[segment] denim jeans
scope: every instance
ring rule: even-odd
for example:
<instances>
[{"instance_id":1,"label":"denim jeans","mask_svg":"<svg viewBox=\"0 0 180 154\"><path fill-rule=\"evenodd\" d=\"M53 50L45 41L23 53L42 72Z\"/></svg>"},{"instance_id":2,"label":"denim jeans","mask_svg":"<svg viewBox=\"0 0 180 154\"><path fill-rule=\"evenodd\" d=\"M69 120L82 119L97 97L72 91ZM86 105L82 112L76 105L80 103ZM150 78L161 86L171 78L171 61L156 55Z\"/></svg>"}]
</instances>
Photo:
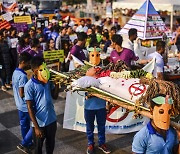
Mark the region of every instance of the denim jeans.
<instances>
[{"instance_id":1,"label":"denim jeans","mask_svg":"<svg viewBox=\"0 0 180 154\"><path fill-rule=\"evenodd\" d=\"M86 110L85 108L84 117L85 115L86 127L86 132L88 141L88 145L94 144L94 125L95 117L96 117L98 132L98 142L99 146L100 146L105 143L105 131L106 115L106 110L104 107L103 109L95 110Z\"/></svg>"},{"instance_id":2,"label":"denim jeans","mask_svg":"<svg viewBox=\"0 0 180 154\"><path fill-rule=\"evenodd\" d=\"M23 139L21 143L23 146L28 146L32 145L32 136L33 130L30 125L30 120L29 113L27 112L23 112L19 110L19 115L21 130L22 137Z\"/></svg>"}]
</instances>

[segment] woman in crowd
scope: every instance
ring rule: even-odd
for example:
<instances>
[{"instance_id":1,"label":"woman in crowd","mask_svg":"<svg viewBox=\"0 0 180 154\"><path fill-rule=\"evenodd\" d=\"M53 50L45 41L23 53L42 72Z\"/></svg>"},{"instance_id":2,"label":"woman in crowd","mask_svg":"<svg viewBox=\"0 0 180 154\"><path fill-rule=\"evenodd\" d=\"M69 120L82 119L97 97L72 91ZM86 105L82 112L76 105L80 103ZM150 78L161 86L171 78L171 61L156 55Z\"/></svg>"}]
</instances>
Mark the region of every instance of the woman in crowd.
<instances>
[{"instance_id":1,"label":"woman in crowd","mask_svg":"<svg viewBox=\"0 0 180 154\"><path fill-rule=\"evenodd\" d=\"M30 35L26 33L19 39L19 42L17 46L17 50L18 54L20 54L24 52L28 52L30 49L31 51L30 46Z\"/></svg>"},{"instance_id":2,"label":"woman in crowd","mask_svg":"<svg viewBox=\"0 0 180 154\"><path fill-rule=\"evenodd\" d=\"M52 39L50 39L47 43L46 51L58 50L55 48L55 41Z\"/></svg>"},{"instance_id":3,"label":"woman in crowd","mask_svg":"<svg viewBox=\"0 0 180 154\"><path fill-rule=\"evenodd\" d=\"M34 38L31 43L31 50L27 52L33 57L36 56L43 57L43 52L41 48L39 40L36 38Z\"/></svg>"},{"instance_id":4,"label":"woman in crowd","mask_svg":"<svg viewBox=\"0 0 180 154\"><path fill-rule=\"evenodd\" d=\"M14 71L17 66L18 62L17 47L18 40L17 31L15 28L11 28L9 32L10 32L8 39L8 43L10 48L10 52L12 57L12 73Z\"/></svg>"},{"instance_id":5,"label":"woman in crowd","mask_svg":"<svg viewBox=\"0 0 180 154\"><path fill-rule=\"evenodd\" d=\"M8 43L5 39L3 34L3 30L1 30L0 33L0 66L1 64L0 68L0 72L1 88L4 92L5 90L6 92L7 88L11 88L10 82L11 80L12 73L11 69L12 65L12 59L9 48Z\"/></svg>"}]
</instances>

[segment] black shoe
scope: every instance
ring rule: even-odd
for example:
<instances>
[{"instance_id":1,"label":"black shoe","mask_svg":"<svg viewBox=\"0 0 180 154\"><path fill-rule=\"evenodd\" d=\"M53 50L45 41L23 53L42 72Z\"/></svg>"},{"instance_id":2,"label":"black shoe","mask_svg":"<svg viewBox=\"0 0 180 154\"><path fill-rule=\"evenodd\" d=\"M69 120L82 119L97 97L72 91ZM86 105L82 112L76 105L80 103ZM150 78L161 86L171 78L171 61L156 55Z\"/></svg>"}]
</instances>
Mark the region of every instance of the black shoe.
<instances>
[{"instance_id":1,"label":"black shoe","mask_svg":"<svg viewBox=\"0 0 180 154\"><path fill-rule=\"evenodd\" d=\"M87 152L87 154L94 154L94 145L88 145Z\"/></svg>"},{"instance_id":2,"label":"black shoe","mask_svg":"<svg viewBox=\"0 0 180 154\"><path fill-rule=\"evenodd\" d=\"M29 154L32 152L29 150L30 149L26 147L21 144L20 144L16 147L24 153Z\"/></svg>"}]
</instances>

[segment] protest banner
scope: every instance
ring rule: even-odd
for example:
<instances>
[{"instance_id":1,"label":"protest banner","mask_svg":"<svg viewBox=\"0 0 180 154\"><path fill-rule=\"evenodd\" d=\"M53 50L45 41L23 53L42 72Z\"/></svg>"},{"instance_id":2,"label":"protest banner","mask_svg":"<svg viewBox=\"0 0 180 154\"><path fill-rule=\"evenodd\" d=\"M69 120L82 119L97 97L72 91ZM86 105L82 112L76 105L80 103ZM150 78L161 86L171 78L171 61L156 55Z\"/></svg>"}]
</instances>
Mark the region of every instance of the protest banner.
<instances>
[{"instance_id":1,"label":"protest banner","mask_svg":"<svg viewBox=\"0 0 180 154\"><path fill-rule=\"evenodd\" d=\"M10 39L10 42L11 48L16 48L17 47L18 39L19 38L14 38Z\"/></svg>"},{"instance_id":2,"label":"protest banner","mask_svg":"<svg viewBox=\"0 0 180 154\"><path fill-rule=\"evenodd\" d=\"M127 110L123 108L118 106L111 109L109 113L107 114L106 123L105 129L107 134L123 134L128 133L135 132L139 130L146 125L149 120L148 118L144 117L138 117L137 119L133 119L133 117L134 113ZM86 132L86 123L84 117L84 108L85 92L80 91L78 92L67 92L65 109L63 125L63 128L67 129L80 131L85 132ZM95 122L95 133L97 133L98 132L97 127L97 122Z\"/></svg>"},{"instance_id":3,"label":"protest banner","mask_svg":"<svg viewBox=\"0 0 180 154\"><path fill-rule=\"evenodd\" d=\"M64 60L64 50L54 50L52 51L44 51L43 54L43 58L47 61L53 61L58 60L59 62L63 62Z\"/></svg>"},{"instance_id":4,"label":"protest banner","mask_svg":"<svg viewBox=\"0 0 180 154\"><path fill-rule=\"evenodd\" d=\"M14 23L23 23L32 24L31 16L15 16L14 19Z\"/></svg>"},{"instance_id":5,"label":"protest banner","mask_svg":"<svg viewBox=\"0 0 180 154\"><path fill-rule=\"evenodd\" d=\"M10 29L11 27L11 25L8 21L4 20L5 21L1 21L0 24L0 30L3 29Z\"/></svg>"},{"instance_id":6,"label":"protest banner","mask_svg":"<svg viewBox=\"0 0 180 154\"><path fill-rule=\"evenodd\" d=\"M8 12L2 15L2 17L3 20L9 21L13 20L12 15L11 16L10 12Z\"/></svg>"},{"instance_id":7,"label":"protest banner","mask_svg":"<svg viewBox=\"0 0 180 154\"><path fill-rule=\"evenodd\" d=\"M49 23L49 18L47 17L43 18L37 18L36 21L36 26L37 28L41 28L48 27Z\"/></svg>"},{"instance_id":8,"label":"protest banner","mask_svg":"<svg viewBox=\"0 0 180 154\"><path fill-rule=\"evenodd\" d=\"M11 26L17 29L17 32L24 32L28 30L28 26L27 23L12 23Z\"/></svg>"},{"instance_id":9,"label":"protest banner","mask_svg":"<svg viewBox=\"0 0 180 154\"><path fill-rule=\"evenodd\" d=\"M6 12L12 12L16 9L14 8L17 8L18 5L16 0L4 0L0 1L2 2L2 10Z\"/></svg>"}]
</instances>

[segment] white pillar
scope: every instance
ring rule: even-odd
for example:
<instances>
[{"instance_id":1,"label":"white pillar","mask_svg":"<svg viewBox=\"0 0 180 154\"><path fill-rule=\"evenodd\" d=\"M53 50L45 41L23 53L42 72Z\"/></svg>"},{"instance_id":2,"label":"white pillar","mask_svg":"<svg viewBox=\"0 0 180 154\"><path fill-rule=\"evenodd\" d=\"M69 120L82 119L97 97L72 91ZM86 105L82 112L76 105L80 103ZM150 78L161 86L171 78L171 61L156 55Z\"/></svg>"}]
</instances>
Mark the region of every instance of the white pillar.
<instances>
[{"instance_id":1,"label":"white pillar","mask_svg":"<svg viewBox=\"0 0 180 154\"><path fill-rule=\"evenodd\" d=\"M92 7L93 9L92 4L92 0L87 0L87 11L90 13L92 13Z\"/></svg>"},{"instance_id":2,"label":"white pillar","mask_svg":"<svg viewBox=\"0 0 180 154\"><path fill-rule=\"evenodd\" d=\"M170 18L170 27L171 33L173 30L173 17L174 11L172 7Z\"/></svg>"}]
</instances>

